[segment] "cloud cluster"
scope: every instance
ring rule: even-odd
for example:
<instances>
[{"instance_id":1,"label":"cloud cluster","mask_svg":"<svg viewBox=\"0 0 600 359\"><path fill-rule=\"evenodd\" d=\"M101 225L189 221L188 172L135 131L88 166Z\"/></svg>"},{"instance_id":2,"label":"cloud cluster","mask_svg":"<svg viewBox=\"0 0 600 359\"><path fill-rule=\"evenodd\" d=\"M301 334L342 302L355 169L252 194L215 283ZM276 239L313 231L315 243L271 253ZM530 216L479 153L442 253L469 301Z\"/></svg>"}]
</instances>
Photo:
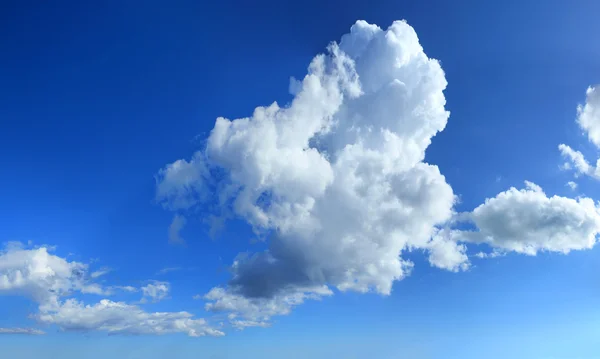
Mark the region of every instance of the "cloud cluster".
<instances>
[{"instance_id":1,"label":"cloud cluster","mask_svg":"<svg viewBox=\"0 0 600 359\"><path fill-rule=\"evenodd\" d=\"M597 87L589 87L586 92L586 104L577 106L577 123L581 129L587 136L590 142L598 149L600 149L600 91ZM600 181L600 158L596 161L595 165L588 162L580 151L573 150L570 146L561 143L558 148L562 155L567 161L563 164L563 168L567 170L574 170L576 175L585 175Z\"/></svg>"},{"instance_id":2,"label":"cloud cluster","mask_svg":"<svg viewBox=\"0 0 600 359\"><path fill-rule=\"evenodd\" d=\"M493 252L474 254L480 258L499 257L511 252L533 255L541 251L562 252L591 248L596 242L600 220L597 204L589 198L548 197L539 186L527 181L525 190L510 188L467 213L456 214L453 209L457 198L436 165L424 162L425 152L435 135L445 128L449 115L445 108L446 79L439 62L426 55L413 28L403 21L396 21L386 30L359 20L339 42L330 44L327 53L316 56L309 65L307 75L301 80L292 79L289 90L295 97L289 105L282 107L276 103L255 109L251 117L234 119L218 118L202 150L196 152L190 160L180 159L162 169L157 177L157 199L164 207L181 213L192 208L214 210L213 217L222 221L233 216L245 220L259 236L267 238L270 247L265 252L240 254L231 266L232 277L227 285L214 288L204 296L206 310L229 313L230 324L239 329L251 326L268 326L270 317L287 314L295 305L332 295L334 290L391 294L393 283L411 273L413 263L403 258L405 251L421 250L426 253L432 266L456 272L470 269L468 246L486 243ZM586 106L580 107L578 121L594 143L599 142L597 93L591 88ZM562 144L561 150L580 172L595 176L597 171L581 155Z\"/></svg>"},{"instance_id":3,"label":"cloud cluster","mask_svg":"<svg viewBox=\"0 0 600 359\"><path fill-rule=\"evenodd\" d=\"M206 335L221 336L222 332L213 328L203 319L195 319L190 312L147 312L137 306L104 299L93 305L86 305L72 296L79 294L111 295L115 289L130 292L138 291L135 287L127 286L105 288L93 281L99 271L89 273L87 264L67 260L51 253L49 247L28 248L18 243L10 243L4 250L0 251L0 295L17 295L29 298L39 304L39 312L33 316L42 324L53 324L66 331L102 331L114 334L153 334L184 333L190 336L202 336ZM165 298L169 291L169 284L165 282L152 282L141 288L145 300L158 301ZM38 329L8 328L0 328L0 334L43 334Z\"/></svg>"}]
</instances>

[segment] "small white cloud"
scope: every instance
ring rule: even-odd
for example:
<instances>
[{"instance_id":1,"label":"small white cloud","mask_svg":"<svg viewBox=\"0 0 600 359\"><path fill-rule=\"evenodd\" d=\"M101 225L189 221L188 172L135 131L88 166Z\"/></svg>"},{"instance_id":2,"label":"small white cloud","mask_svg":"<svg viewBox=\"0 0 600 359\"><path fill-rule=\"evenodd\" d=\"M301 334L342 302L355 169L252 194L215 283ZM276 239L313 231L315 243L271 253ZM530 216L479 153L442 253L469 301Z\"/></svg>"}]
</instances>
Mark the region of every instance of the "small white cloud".
<instances>
[{"instance_id":1,"label":"small white cloud","mask_svg":"<svg viewBox=\"0 0 600 359\"><path fill-rule=\"evenodd\" d=\"M241 320L231 320L230 323L233 327L239 330L242 330L249 327L257 327L266 328L271 326L271 323L264 321Z\"/></svg>"},{"instance_id":2,"label":"small white cloud","mask_svg":"<svg viewBox=\"0 0 600 359\"><path fill-rule=\"evenodd\" d=\"M0 328L0 335L3 334L9 334L28 335L41 335L45 334L45 332L34 328Z\"/></svg>"},{"instance_id":3,"label":"small white cloud","mask_svg":"<svg viewBox=\"0 0 600 359\"><path fill-rule=\"evenodd\" d=\"M186 218L181 215L175 215L169 227L169 243L174 244L184 244L185 242L183 238L181 237L180 233L186 223Z\"/></svg>"},{"instance_id":4,"label":"small white cloud","mask_svg":"<svg viewBox=\"0 0 600 359\"><path fill-rule=\"evenodd\" d=\"M576 190L578 186L576 182L572 181L568 181L566 185L572 190Z\"/></svg>"},{"instance_id":5,"label":"small white cloud","mask_svg":"<svg viewBox=\"0 0 600 359\"><path fill-rule=\"evenodd\" d=\"M486 201L472 212L463 217L469 219L476 226L478 230L470 231L455 230L450 233L453 240L476 243L485 243L500 251L513 251L530 255L534 255L540 251L547 251L567 253L573 250L591 249L597 242L596 238L600 232L600 210L596 203L591 198L580 198L574 199L557 196L548 197L540 187L527 181L526 189L519 190L512 188Z\"/></svg>"},{"instance_id":6,"label":"small white cloud","mask_svg":"<svg viewBox=\"0 0 600 359\"><path fill-rule=\"evenodd\" d=\"M577 109L577 122L582 130L587 134L589 140L598 148L600 148L600 90L597 85L594 87L588 87L586 94L586 101L584 105L579 105Z\"/></svg>"},{"instance_id":7,"label":"small white cloud","mask_svg":"<svg viewBox=\"0 0 600 359\"><path fill-rule=\"evenodd\" d=\"M168 282L154 281L140 288L143 294L142 302L148 301L155 302L159 302L167 297L170 289L170 285Z\"/></svg>"},{"instance_id":8,"label":"small white cloud","mask_svg":"<svg viewBox=\"0 0 600 359\"><path fill-rule=\"evenodd\" d=\"M474 255L475 257L483 259L490 258L494 258L506 256L507 253L502 251L496 250L496 249L491 252L486 253L484 252L479 252Z\"/></svg>"},{"instance_id":9,"label":"small white cloud","mask_svg":"<svg viewBox=\"0 0 600 359\"><path fill-rule=\"evenodd\" d=\"M429 258L430 265L440 268L455 272L468 270L470 264L466 252L467 249L465 245L457 243L445 235L446 231L441 231L433 237L428 247L430 253Z\"/></svg>"},{"instance_id":10,"label":"small white cloud","mask_svg":"<svg viewBox=\"0 0 600 359\"><path fill-rule=\"evenodd\" d=\"M204 198L206 194L206 180L208 174L202 153L197 153L189 162L185 160L178 160L160 170L156 177L156 200L169 210L186 209L196 204Z\"/></svg>"},{"instance_id":11,"label":"small white cloud","mask_svg":"<svg viewBox=\"0 0 600 359\"><path fill-rule=\"evenodd\" d=\"M95 279L105 275L112 271L112 269L107 267L105 267L93 272L90 275L91 278Z\"/></svg>"},{"instance_id":12,"label":"small white cloud","mask_svg":"<svg viewBox=\"0 0 600 359\"><path fill-rule=\"evenodd\" d=\"M560 144L559 149L563 157L569 161L563 164L562 168L565 170L569 170L574 169L577 175L586 175L591 177L595 179L600 179L600 167L599 169L600 158L595 166L588 163L584 156L581 152L574 150L571 147L564 144Z\"/></svg>"}]
</instances>

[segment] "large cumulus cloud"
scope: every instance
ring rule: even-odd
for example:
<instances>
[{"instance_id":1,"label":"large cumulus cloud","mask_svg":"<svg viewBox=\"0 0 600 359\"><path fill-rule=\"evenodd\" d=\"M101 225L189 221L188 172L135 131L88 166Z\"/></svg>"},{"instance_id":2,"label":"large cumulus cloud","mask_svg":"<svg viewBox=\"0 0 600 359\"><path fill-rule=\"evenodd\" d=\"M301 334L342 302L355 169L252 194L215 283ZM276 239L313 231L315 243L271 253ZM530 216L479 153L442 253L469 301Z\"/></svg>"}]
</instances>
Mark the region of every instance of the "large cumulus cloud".
<instances>
[{"instance_id":1,"label":"large cumulus cloud","mask_svg":"<svg viewBox=\"0 0 600 359\"><path fill-rule=\"evenodd\" d=\"M303 80L293 80L295 97L289 106L281 107L276 103L256 109L251 117L232 120L219 117L207 141L207 146L190 160L179 160L165 167L158 178L158 199L168 208L181 208L206 198L206 189L213 185L215 199L223 210L245 219L256 231L267 235L270 245L266 252L240 255L232 266L233 277L225 288L214 288L206 297L211 310L228 310L257 321L267 319L271 315L285 313L293 306L303 301L331 294L330 287L343 291L391 293L393 282L407 276L413 264L401 257L402 250L419 248L432 251L432 264L455 270L466 268L463 249L441 237L431 242L437 226L451 219L455 195L437 166L423 162L426 150L434 136L445 128L449 116L443 92L447 83L439 62L426 56L413 28L403 21L395 22L386 30L359 20L338 44L332 42L327 53L314 57ZM456 249L458 265L442 255L440 248ZM218 173L218 184L210 173ZM261 314L264 307L274 309Z\"/></svg>"}]
</instances>

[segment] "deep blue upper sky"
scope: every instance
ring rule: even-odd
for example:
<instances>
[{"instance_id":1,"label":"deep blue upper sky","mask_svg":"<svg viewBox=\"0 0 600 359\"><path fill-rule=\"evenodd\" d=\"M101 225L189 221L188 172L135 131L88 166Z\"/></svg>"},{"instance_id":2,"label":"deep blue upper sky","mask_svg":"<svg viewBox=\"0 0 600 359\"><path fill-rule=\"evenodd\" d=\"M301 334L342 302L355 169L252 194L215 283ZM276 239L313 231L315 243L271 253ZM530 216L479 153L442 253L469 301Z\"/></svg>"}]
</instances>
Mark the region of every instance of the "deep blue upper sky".
<instances>
[{"instance_id":1,"label":"deep blue upper sky","mask_svg":"<svg viewBox=\"0 0 600 359\"><path fill-rule=\"evenodd\" d=\"M347 31L358 18L385 28L395 20L406 19L415 29L427 56L440 60L449 84L445 92L450 116L447 128L434 138L425 160L438 166L461 201L457 209L467 211L509 187L530 179L543 187L548 194L570 195L564 184L571 176L560 171L559 143L577 144L586 155L597 156L574 122L577 104L583 102L586 87L600 82L600 1L352 1L261 1L205 1L4 2L0 14L0 146L0 242L15 240L57 246L58 254L86 262L98 257L98 263L115 269L110 282L124 285L154 278L156 272L165 267L189 268L171 275L172 300L155 304L155 310L183 310L202 313L201 305L190 298L228 280L226 269L237 253L261 246L249 244L250 229L235 222L213 241L200 221L191 219L181 235L188 241L185 248L169 245L166 232L173 216L155 203L155 176L160 168L199 149L220 115L231 119L250 115L256 106L290 102L289 77L302 78L311 59ZM422 265L406 280L396 283L391 298L351 293L305 304L269 328L253 328L221 338L153 337L112 337L88 338L75 334L15 338L0 335L0 347L7 348L10 358L107 358L162 358L167 352L182 358L281 358L292 353L300 358L392 358L400 346L407 358L501 358L500 354L520 358L590 358L599 352L599 254L597 249L570 255L512 256L479 262L469 273L453 274ZM0 297L0 327L32 326L26 315L37 306L14 297ZM581 179L579 192L600 199L597 181Z\"/></svg>"}]
</instances>

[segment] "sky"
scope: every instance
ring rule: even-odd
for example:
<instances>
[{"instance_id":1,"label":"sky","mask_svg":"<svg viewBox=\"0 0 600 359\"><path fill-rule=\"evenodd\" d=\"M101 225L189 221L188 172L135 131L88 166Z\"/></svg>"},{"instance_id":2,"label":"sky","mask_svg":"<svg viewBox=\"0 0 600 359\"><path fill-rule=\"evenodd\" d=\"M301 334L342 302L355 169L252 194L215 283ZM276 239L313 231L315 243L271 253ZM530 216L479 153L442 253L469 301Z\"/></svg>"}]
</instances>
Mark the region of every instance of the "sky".
<instances>
[{"instance_id":1,"label":"sky","mask_svg":"<svg viewBox=\"0 0 600 359\"><path fill-rule=\"evenodd\" d=\"M0 356L14 359L63 358L305 359L346 358L410 359L475 358L571 359L596 358L600 352L600 248L600 82L599 3L595 1L380 1L277 2L203 1L12 2L3 4L0 20L0 164Z\"/></svg>"}]
</instances>

